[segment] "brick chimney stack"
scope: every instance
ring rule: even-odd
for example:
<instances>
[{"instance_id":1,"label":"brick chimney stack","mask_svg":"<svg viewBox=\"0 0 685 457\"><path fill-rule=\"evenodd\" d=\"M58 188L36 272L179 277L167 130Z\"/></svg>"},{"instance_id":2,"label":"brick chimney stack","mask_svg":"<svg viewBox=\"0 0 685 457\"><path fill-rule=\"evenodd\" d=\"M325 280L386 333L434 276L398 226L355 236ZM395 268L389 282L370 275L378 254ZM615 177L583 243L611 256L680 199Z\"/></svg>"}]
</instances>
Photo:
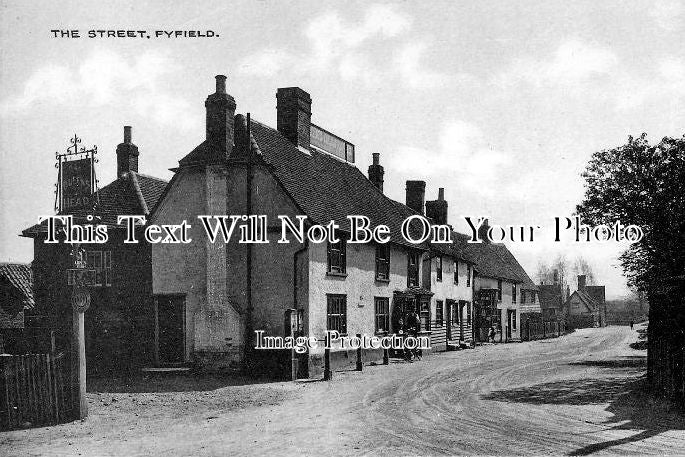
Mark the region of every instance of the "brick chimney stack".
<instances>
[{"instance_id":1,"label":"brick chimney stack","mask_svg":"<svg viewBox=\"0 0 685 457\"><path fill-rule=\"evenodd\" d=\"M371 182L383 193L384 173L384 168L380 165L379 160L380 153L372 153L373 160L373 164L369 166L368 171L368 177Z\"/></svg>"},{"instance_id":2,"label":"brick chimney stack","mask_svg":"<svg viewBox=\"0 0 685 457\"><path fill-rule=\"evenodd\" d=\"M408 180L406 183L406 205L415 211L423 215L424 213L425 191L425 181L415 180Z\"/></svg>"},{"instance_id":3,"label":"brick chimney stack","mask_svg":"<svg viewBox=\"0 0 685 457\"><path fill-rule=\"evenodd\" d=\"M312 100L310 94L298 87L289 87L287 88L279 88L276 95L277 101L277 130L295 145L303 148L309 150L310 144L311 110Z\"/></svg>"},{"instance_id":4,"label":"brick chimney stack","mask_svg":"<svg viewBox=\"0 0 685 457\"><path fill-rule=\"evenodd\" d=\"M485 243L490 243L490 240L488 236L488 232L490 228L488 219L486 217L483 222L481 226L479 227L478 232L479 238Z\"/></svg>"},{"instance_id":5,"label":"brick chimney stack","mask_svg":"<svg viewBox=\"0 0 685 457\"><path fill-rule=\"evenodd\" d=\"M226 157L231 155L234 144L234 119L236 107L235 99L230 95L226 93L226 76L222 75L216 75L216 88L215 93L209 95L205 101L206 113L206 140L218 146L221 151L225 152Z\"/></svg>"},{"instance_id":6,"label":"brick chimney stack","mask_svg":"<svg viewBox=\"0 0 685 457\"><path fill-rule=\"evenodd\" d=\"M586 275L578 275L577 278L578 286L578 290L585 290L586 286Z\"/></svg>"},{"instance_id":7,"label":"brick chimney stack","mask_svg":"<svg viewBox=\"0 0 685 457\"><path fill-rule=\"evenodd\" d=\"M131 126L124 126L124 139L123 143L119 144L116 149L117 159L117 178L131 171L138 172L138 158L139 154L138 147L132 143L132 130Z\"/></svg>"},{"instance_id":8,"label":"brick chimney stack","mask_svg":"<svg viewBox=\"0 0 685 457\"><path fill-rule=\"evenodd\" d=\"M444 197L444 188L439 188L438 199L433 201L427 201L425 204L426 216L432 219L434 223L442 225L447 224L448 210L448 204Z\"/></svg>"}]
</instances>

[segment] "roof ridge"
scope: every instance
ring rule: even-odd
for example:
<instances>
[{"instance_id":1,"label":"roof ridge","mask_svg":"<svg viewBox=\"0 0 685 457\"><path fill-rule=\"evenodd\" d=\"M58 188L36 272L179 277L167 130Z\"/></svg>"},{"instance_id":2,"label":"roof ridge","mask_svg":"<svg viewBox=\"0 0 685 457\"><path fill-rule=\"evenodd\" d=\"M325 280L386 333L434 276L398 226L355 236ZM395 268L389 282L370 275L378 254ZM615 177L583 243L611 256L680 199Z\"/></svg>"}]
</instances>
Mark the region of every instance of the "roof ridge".
<instances>
[{"instance_id":1,"label":"roof ridge","mask_svg":"<svg viewBox=\"0 0 685 457\"><path fill-rule=\"evenodd\" d=\"M139 204L145 215L149 215L149 210L147 204L143 195L138 181L137 172L131 171L127 173L130 177L130 180L133 186Z\"/></svg>"},{"instance_id":2,"label":"roof ridge","mask_svg":"<svg viewBox=\"0 0 685 457\"><path fill-rule=\"evenodd\" d=\"M135 171L130 171L138 176L146 178L155 180L166 184L167 183L169 182L164 179L160 178L150 175L142 173Z\"/></svg>"}]
</instances>

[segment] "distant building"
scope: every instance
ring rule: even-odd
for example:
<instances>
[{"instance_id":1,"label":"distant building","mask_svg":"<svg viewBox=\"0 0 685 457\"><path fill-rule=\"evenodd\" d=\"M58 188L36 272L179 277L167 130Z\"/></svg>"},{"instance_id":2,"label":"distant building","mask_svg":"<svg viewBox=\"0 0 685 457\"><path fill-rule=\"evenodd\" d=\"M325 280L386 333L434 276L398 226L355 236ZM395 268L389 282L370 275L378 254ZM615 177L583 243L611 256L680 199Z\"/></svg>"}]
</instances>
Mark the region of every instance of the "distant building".
<instances>
[{"instance_id":1,"label":"distant building","mask_svg":"<svg viewBox=\"0 0 685 457\"><path fill-rule=\"evenodd\" d=\"M27 264L9 263L0 263L0 353L4 352L5 346L4 342L16 338L21 332L25 325L24 320L26 311L32 310L34 306L33 283L31 265Z\"/></svg>"},{"instance_id":2,"label":"distant building","mask_svg":"<svg viewBox=\"0 0 685 457\"><path fill-rule=\"evenodd\" d=\"M487 341L487 335L491 325L497 332L496 340L504 342L511 341L519 341L521 337L521 321L523 313L540 315L540 307L537 288L520 264L504 244L489 242L485 235L489 227L486 221L481 227L480 237L484 243L468 243L465 248L469 257L475 266L474 293L476 308L476 322L474 330L476 341Z\"/></svg>"},{"instance_id":3,"label":"distant building","mask_svg":"<svg viewBox=\"0 0 685 457\"><path fill-rule=\"evenodd\" d=\"M605 294L605 286L590 286L586 285L586 275L578 275L578 290L572 293L566 302L568 324L572 327L577 328L602 327L607 325L607 314Z\"/></svg>"}]
</instances>

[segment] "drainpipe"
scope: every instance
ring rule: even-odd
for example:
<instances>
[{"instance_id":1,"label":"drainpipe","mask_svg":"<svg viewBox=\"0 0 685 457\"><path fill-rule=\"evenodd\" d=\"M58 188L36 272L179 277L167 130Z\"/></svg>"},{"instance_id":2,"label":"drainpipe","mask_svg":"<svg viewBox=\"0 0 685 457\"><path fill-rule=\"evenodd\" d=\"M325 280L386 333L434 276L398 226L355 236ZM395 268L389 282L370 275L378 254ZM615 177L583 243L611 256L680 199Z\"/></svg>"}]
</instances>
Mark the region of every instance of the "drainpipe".
<instances>
[{"instance_id":1,"label":"drainpipe","mask_svg":"<svg viewBox=\"0 0 685 457\"><path fill-rule=\"evenodd\" d=\"M297 295L298 290L297 271L297 263L299 254L305 252L308 248L309 241L306 237L303 246L293 253L293 308L297 309L298 304Z\"/></svg>"},{"instance_id":2,"label":"drainpipe","mask_svg":"<svg viewBox=\"0 0 685 457\"><path fill-rule=\"evenodd\" d=\"M251 287L252 285L252 244L247 242L246 247L246 319L245 358L245 368L250 367L253 344L253 324L252 320L253 316ZM250 113L247 113L246 118L247 123L246 134L246 202L246 212L249 217L252 213L252 163L251 142Z\"/></svg>"},{"instance_id":3,"label":"drainpipe","mask_svg":"<svg viewBox=\"0 0 685 457\"><path fill-rule=\"evenodd\" d=\"M305 252L308 248L308 240L306 237L302 247L295 251L293 255L293 308L295 313L295 317L297 320L298 313L297 308L298 302L297 298L298 286L297 276L298 258L299 254ZM297 375L299 367L299 359L294 349L291 352L291 377L293 381L297 381Z\"/></svg>"}]
</instances>

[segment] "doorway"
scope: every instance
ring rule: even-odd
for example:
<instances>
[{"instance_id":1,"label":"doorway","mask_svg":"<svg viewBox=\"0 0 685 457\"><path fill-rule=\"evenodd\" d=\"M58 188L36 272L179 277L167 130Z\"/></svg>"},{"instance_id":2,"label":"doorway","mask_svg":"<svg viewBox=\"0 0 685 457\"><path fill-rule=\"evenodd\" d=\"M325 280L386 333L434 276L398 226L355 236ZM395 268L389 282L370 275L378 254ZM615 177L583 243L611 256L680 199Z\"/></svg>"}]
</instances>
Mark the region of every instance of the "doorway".
<instances>
[{"instance_id":1,"label":"doorway","mask_svg":"<svg viewBox=\"0 0 685 457\"><path fill-rule=\"evenodd\" d=\"M185 295L157 295L155 299L156 359L158 365L180 364L185 361Z\"/></svg>"},{"instance_id":2,"label":"doorway","mask_svg":"<svg viewBox=\"0 0 685 457\"><path fill-rule=\"evenodd\" d=\"M450 299L446 299L446 339L449 341L453 340L453 330L455 307L455 302Z\"/></svg>"},{"instance_id":3,"label":"doorway","mask_svg":"<svg viewBox=\"0 0 685 457\"><path fill-rule=\"evenodd\" d=\"M507 341L511 340L512 338L512 329L516 330L515 329L516 325L516 310L507 310L507 322L506 335Z\"/></svg>"}]
</instances>

